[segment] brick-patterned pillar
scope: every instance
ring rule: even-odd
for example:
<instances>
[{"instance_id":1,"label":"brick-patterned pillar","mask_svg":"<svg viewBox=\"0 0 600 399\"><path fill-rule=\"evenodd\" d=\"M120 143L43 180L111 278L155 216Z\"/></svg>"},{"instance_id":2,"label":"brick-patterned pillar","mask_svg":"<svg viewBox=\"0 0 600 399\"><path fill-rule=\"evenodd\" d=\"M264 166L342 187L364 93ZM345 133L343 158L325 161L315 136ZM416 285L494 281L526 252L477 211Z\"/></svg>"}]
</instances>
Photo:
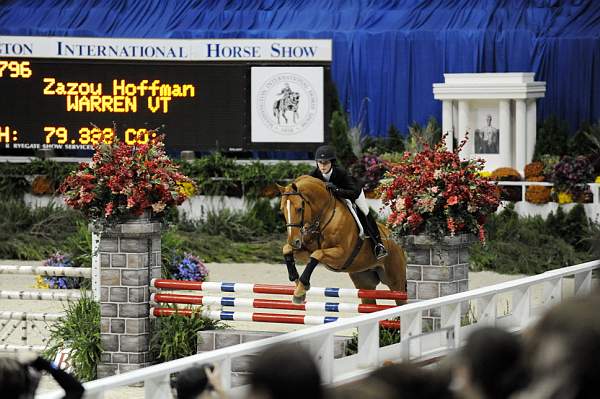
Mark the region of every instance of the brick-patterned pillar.
<instances>
[{"instance_id":1,"label":"brick-patterned pillar","mask_svg":"<svg viewBox=\"0 0 600 399\"><path fill-rule=\"evenodd\" d=\"M149 305L149 282L151 278L159 278L161 273L161 223L150 220L147 215L102 229L100 233L99 254L100 262L101 342L104 349L97 370L98 378L104 377L148 366L151 361L149 349L150 334Z\"/></svg>"},{"instance_id":2,"label":"brick-patterned pillar","mask_svg":"<svg viewBox=\"0 0 600 399\"><path fill-rule=\"evenodd\" d=\"M408 284L407 288L409 300L413 301L435 298L468 290L469 256L469 248L476 239L473 235L462 234L452 237L444 237L439 243L426 235L412 235L403 238L403 245L408 257L407 276ZM423 315L423 325L425 329L435 329L440 327L440 310L438 309ZM466 312L466 307L462 312Z\"/></svg>"}]
</instances>

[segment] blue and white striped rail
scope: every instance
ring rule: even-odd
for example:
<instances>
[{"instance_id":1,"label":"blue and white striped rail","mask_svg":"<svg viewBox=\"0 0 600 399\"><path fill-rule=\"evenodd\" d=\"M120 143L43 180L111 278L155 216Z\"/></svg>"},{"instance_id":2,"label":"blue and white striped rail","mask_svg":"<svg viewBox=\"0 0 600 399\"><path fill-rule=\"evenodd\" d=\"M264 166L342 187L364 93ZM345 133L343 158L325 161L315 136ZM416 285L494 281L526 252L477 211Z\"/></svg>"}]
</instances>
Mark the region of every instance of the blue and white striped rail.
<instances>
[{"instance_id":1,"label":"blue and white striped rail","mask_svg":"<svg viewBox=\"0 0 600 399\"><path fill-rule=\"evenodd\" d=\"M151 302L160 303L185 304L192 305L202 305L208 307L215 306L254 309L277 309L307 311L359 313L369 313L390 308L394 306L392 305L361 304L357 303L317 302L307 302L300 304L296 304L289 300L253 298L244 298L228 297L187 295L164 293L153 293L151 296Z\"/></svg>"},{"instance_id":2,"label":"blue and white striped rail","mask_svg":"<svg viewBox=\"0 0 600 399\"><path fill-rule=\"evenodd\" d=\"M254 293L283 295L293 295L295 287L291 285L256 284L244 283L222 282L203 282L176 280L157 279L153 279L150 285L156 288L175 290L194 290L210 292L223 292ZM374 299L407 300L407 296L406 292L382 290L375 290L323 287L311 287L307 294L308 298L320 297Z\"/></svg>"}]
</instances>

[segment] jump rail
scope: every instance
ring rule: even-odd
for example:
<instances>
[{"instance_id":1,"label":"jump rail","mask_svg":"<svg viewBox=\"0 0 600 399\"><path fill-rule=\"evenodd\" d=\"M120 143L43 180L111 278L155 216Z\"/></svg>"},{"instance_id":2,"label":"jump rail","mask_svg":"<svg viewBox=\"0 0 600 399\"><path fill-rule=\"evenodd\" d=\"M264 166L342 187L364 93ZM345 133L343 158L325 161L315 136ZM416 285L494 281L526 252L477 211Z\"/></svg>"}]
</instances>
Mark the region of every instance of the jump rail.
<instances>
[{"instance_id":1,"label":"jump rail","mask_svg":"<svg viewBox=\"0 0 600 399\"><path fill-rule=\"evenodd\" d=\"M86 398L101 398L106 391L117 387L144 382L146 398L170 398L170 375L197 364L213 363L220 367L223 387L233 394L244 391L244 387L231 389L231 367L233 358L260 352L272 344L284 342L298 342L310 349L320 369L323 383L334 384L356 380L387 360L423 360L444 354L460 346L469 332L480 325L497 325L517 331L524 328L536 319L539 313L562 300L563 278L574 276L574 295L581 295L591 292L592 271L600 267L600 260L550 271L537 275L447 296L410 304L308 328L275 337L216 350L85 383ZM334 335L351 328L358 328L358 354L334 360ZM401 343L379 348L379 321L397 317L401 320ZM441 330L423 334L421 322L423 311L441 308ZM461 322L461 304L475 300L477 304L477 324L463 326ZM513 294L513 312L509 315L497 315L498 295ZM531 307L532 287L543 286L543 303L537 307ZM60 398L65 394L61 391L38 396L44 399Z\"/></svg>"},{"instance_id":2,"label":"jump rail","mask_svg":"<svg viewBox=\"0 0 600 399\"><path fill-rule=\"evenodd\" d=\"M0 265L0 274L24 274L31 275L60 276L91 278L92 272L90 268L80 268L60 267L19 265Z\"/></svg>"},{"instance_id":3,"label":"jump rail","mask_svg":"<svg viewBox=\"0 0 600 399\"><path fill-rule=\"evenodd\" d=\"M295 286L289 285L258 284L223 282L202 282L160 279L152 279L151 286L158 288L174 290L194 290L212 292L237 292L266 294L287 295L293 295ZM314 297L349 298L374 299L403 300L407 300L407 292L383 290L375 290L323 287L311 287L307 294L307 298Z\"/></svg>"}]
</instances>

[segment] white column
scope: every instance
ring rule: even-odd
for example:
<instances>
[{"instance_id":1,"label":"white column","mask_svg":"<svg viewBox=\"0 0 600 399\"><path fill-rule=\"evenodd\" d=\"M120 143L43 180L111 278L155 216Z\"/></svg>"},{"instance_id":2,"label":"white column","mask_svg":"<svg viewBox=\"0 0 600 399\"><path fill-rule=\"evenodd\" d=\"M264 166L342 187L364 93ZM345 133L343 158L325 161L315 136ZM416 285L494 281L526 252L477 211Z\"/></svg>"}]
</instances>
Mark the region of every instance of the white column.
<instances>
[{"instance_id":1,"label":"white column","mask_svg":"<svg viewBox=\"0 0 600 399\"><path fill-rule=\"evenodd\" d=\"M446 146L449 151L453 151L453 117L452 119L453 109L452 100L443 100L442 117L442 134L447 134L446 139Z\"/></svg>"},{"instance_id":2,"label":"white column","mask_svg":"<svg viewBox=\"0 0 600 399\"><path fill-rule=\"evenodd\" d=\"M498 124L499 132L499 153L501 157L500 165L513 166L513 149L511 125L510 104L510 100L504 99L499 101L499 126Z\"/></svg>"},{"instance_id":3,"label":"white column","mask_svg":"<svg viewBox=\"0 0 600 399\"><path fill-rule=\"evenodd\" d=\"M527 145L526 126L527 128L526 107L526 103L524 99L516 99L515 120L515 159L514 168L518 170L521 174L524 172L524 168L526 164Z\"/></svg>"},{"instance_id":4,"label":"white column","mask_svg":"<svg viewBox=\"0 0 600 399\"><path fill-rule=\"evenodd\" d=\"M465 139L465 134L468 130L469 116L469 105L468 101L463 100L459 100L458 105L458 132L457 136L459 146L461 141ZM473 138L469 136L469 142L466 144L461 153L461 156L466 157L470 156L472 152L472 146Z\"/></svg>"},{"instance_id":5,"label":"white column","mask_svg":"<svg viewBox=\"0 0 600 399\"><path fill-rule=\"evenodd\" d=\"M532 161L535 149L537 128L536 130L536 99L527 99L527 130L526 134L527 136L527 144L526 163L531 163Z\"/></svg>"}]
</instances>

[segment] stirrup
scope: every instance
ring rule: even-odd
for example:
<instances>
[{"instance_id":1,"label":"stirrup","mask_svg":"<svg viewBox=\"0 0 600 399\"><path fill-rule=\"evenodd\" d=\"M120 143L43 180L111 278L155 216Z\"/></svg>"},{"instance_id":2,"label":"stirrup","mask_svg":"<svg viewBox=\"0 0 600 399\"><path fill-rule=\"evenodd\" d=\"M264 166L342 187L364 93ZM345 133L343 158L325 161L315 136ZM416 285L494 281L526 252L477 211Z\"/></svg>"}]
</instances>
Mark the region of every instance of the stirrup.
<instances>
[{"instance_id":1,"label":"stirrup","mask_svg":"<svg viewBox=\"0 0 600 399\"><path fill-rule=\"evenodd\" d=\"M380 243L379 243L375 246L374 251L374 253L375 257L379 260L387 256L388 254L388 252L384 245Z\"/></svg>"}]
</instances>

